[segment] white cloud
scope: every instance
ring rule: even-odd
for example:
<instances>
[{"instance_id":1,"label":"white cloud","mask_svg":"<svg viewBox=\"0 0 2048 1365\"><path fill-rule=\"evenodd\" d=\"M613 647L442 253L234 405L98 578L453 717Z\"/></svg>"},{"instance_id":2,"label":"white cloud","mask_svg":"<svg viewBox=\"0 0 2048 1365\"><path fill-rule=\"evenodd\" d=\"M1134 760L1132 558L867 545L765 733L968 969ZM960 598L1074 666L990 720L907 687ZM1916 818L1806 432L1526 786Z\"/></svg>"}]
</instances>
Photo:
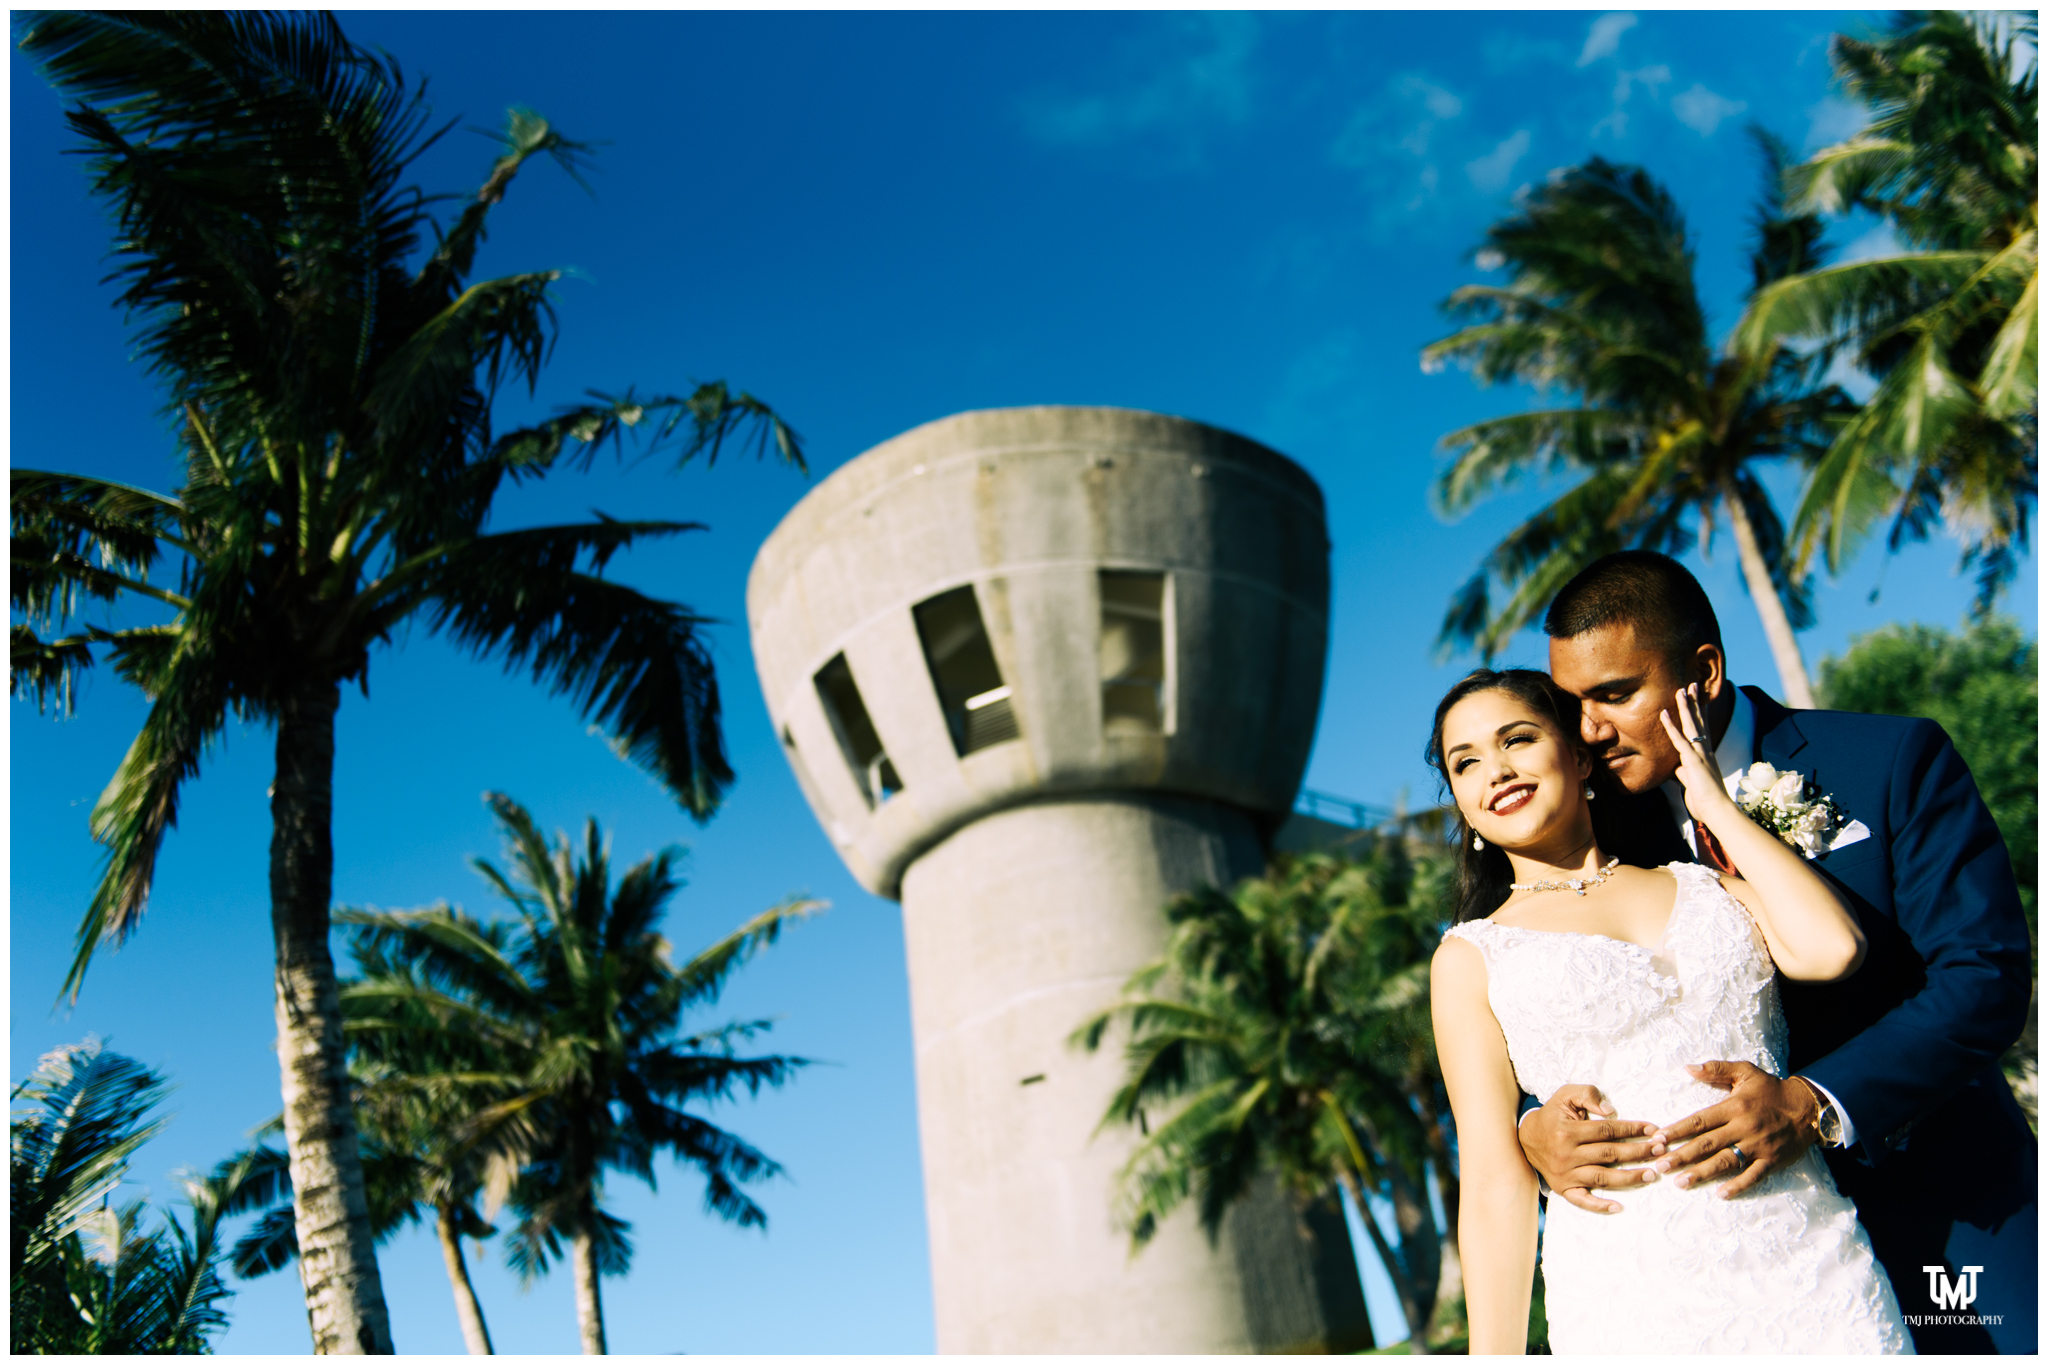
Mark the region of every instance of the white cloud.
<instances>
[{"instance_id":1,"label":"white cloud","mask_svg":"<svg viewBox=\"0 0 2048 1365\"><path fill-rule=\"evenodd\" d=\"M1654 98L1659 86L1672 80L1672 73L1667 65L1658 64L1630 70L1624 70L1619 73L1615 98L1625 101L1629 96L1633 84L1639 84Z\"/></svg>"},{"instance_id":2,"label":"white cloud","mask_svg":"<svg viewBox=\"0 0 2048 1365\"><path fill-rule=\"evenodd\" d=\"M1613 97L1613 105L1608 116L1591 129L1591 135L1596 136L1603 130L1610 131L1618 138L1626 135L1628 121L1627 106L1635 87L1640 84L1653 100L1660 86L1671 81L1671 71L1667 65L1658 64L1634 69L1623 69L1618 72Z\"/></svg>"},{"instance_id":3,"label":"white cloud","mask_svg":"<svg viewBox=\"0 0 2048 1365\"><path fill-rule=\"evenodd\" d=\"M1155 64L1146 76L1125 89L1090 95L1041 94L1029 100L1023 112L1028 128L1044 142L1072 144L1104 144L1154 132L1186 137L1205 123L1243 124L1251 115L1253 78L1252 61L1259 40L1259 19L1254 15L1215 12L1189 17L1182 25L1181 55Z\"/></svg>"},{"instance_id":4,"label":"white cloud","mask_svg":"<svg viewBox=\"0 0 2048 1365\"><path fill-rule=\"evenodd\" d=\"M1808 152L1846 140L1862 130L1868 122L1869 115L1867 107L1830 95L1805 108L1808 124L1803 144Z\"/></svg>"},{"instance_id":5,"label":"white cloud","mask_svg":"<svg viewBox=\"0 0 2048 1365\"><path fill-rule=\"evenodd\" d=\"M1444 120L1456 117L1462 112L1462 101L1453 93L1425 82L1416 81L1424 106L1435 119Z\"/></svg>"},{"instance_id":6,"label":"white cloud","mask_svg":"<svg viewBox=\"0 0 2048 1365\"><path fill-rule=\"evenodd\" d=\"M1710 137L1722 122L1746 111L1749 105L1744 101L1728 99L1695 82L1691 88L1673 97L1671 104L1672 111L1681 122L1705 137Z\"/></svg>"},{"instance_id":7,"label":"white cloud","mask_svg":"<svg viewBox=\"0 0 2048 1365\"><path fill-rule=\"evenodd\" d=\"M1571 61L1570 49L1553 40L1534 39L1518 34L1494 30L1488 33L1481 46L1482 62L1490 72L1500 73L1518 70L1537 63L1565 64Z\"/></svg>"},{"instance_id":8,"label":"white cloud","mask_svg":"<svg viewBox=\"0 0 2048 1365\"><path fill-rule=\"evenodd\" d=\"M1528 151L1531 141L1529 129L1522 129L1502 141L1489 154L1465 163L1466 174L1475 188L1488 193L1496 193L1505 187L1517 163Z\"/></svg>"},{"instance_id":9,"label":"white cloud","mask_svg":"<svg viewBox=\"0 0 2048 1365\"><path fill-rule=\"evenodd\" d=\"M1391 83L1381 98L1357 110L1333 146L1330 154L1338 164L1353 168L1367 168L1388 150L1399 150L1418 157L1426 156L1438 124L1461 116L1464 103L1455 93L1411 73Z\"/></svg>"},{"instance_id":10,"label":"white cloud","mask_svg":"<svg viewBox=\"0 0 2048 1365\"><path fill-rule=\"evenodd\" d=\"M1582 68L1602 58L1612 55L1617 50L1621 35L1638 24L1638 19L1633 13L1618 12L1604 15L1592 23L1576 65Z\"/></svg>"},{"instance_id":11,"label":"white cloud","mask_svg":"<svg viewBox=\"0 0 2048 1365\"><path fill-rule=\"evenodd\" d=\"M1389 83L1379 97L1357 109L1330 149L1330 156L1337 164L1364 172L1375 187L1411 194L1404 207L1412 210L1436 195L1442 175L1432 156L1441 126L1462 116L1464 100L1455 93L1421 76L1408 73ZM1400 169L1400 161L1421 162L1409 172ZM1400 189L1387 182L1406 181Z\"/></svg>"}]
</instances>

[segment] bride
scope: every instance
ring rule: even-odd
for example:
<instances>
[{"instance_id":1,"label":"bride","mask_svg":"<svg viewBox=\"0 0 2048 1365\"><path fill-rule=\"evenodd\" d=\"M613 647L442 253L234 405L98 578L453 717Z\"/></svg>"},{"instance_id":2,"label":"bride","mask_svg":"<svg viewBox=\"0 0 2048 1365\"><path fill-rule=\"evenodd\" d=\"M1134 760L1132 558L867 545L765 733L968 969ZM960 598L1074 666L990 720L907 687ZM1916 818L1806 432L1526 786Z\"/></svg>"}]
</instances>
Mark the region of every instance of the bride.
<instances>
[{"instance_id":1,"label":"bride","mask_svg":"<svg viewBox=\"0 0 2048 1365\"><path fill-rule=\"evenodd\" d=\"M1594 1084L1619 1111L1671 1122L1722 1097L1686 1069L1708 1059L1738 1059L1783 1076L1787 1039L1773 970L1795 980L1837 980L1858 968L1865 946L1855 920L1802 857L1735 807L1713 766L1695 691L1679 692L1663 721L1682 757L1679 772L1690 814L1715 832L1741 880L1687 863L1652 870L1621 865L1612 844L1627 837L1611 816L1596 821L1591 758L1578 741L1577 702L1538 671L1478 671L1457 684L1439 705L1429 750L1462 816L1460 911L1431 965L1436 1046L1456 1123L1461 1169L1459 1228L1473 1354L1523 1352L1538 1239L1538 1181L1514 1135L1521 1092L1544 1098L1566 1083ZM1710 1182L1658 1181L1658 1160L1639 1185L1608 1192L1623 1208L1606 1215L1547 1199L1542 1258L1551 1346L1559 1353L1909 1353L1912 1349L1891 1288L1849 1201L1837 1192L1817 1150L1730 1200Z\"/></svg>"}]
</instances>

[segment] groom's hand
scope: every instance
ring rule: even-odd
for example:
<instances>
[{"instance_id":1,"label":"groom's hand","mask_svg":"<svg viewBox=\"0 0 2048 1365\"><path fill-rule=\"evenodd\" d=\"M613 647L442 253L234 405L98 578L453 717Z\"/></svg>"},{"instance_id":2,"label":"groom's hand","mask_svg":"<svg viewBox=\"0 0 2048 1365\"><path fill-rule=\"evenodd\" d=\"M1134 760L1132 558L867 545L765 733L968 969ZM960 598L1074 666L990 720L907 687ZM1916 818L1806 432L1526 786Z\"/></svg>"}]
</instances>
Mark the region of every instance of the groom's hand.
<instances>
[{"instance_id":1,"label":"groom's hand","mask_svg":"<svg viewBox=\"0 0 2048 1365\"><path fill-rule=\"evenodd\" d=\"M1592 1189L1629 1187L1659 1178L1649 1167L1616 1170L1613 1163L1646 1161L1665 1152L1665 1143L1650 1138L1658 1129L1654 1123L1617 1119L1597 1088L1586 1085L1563 1086L1539 1109L1527 1113L1517 1128L1525 1157L1555 1192L1577 1207L1593 1212L1619 1212L1623 1205L1594 1195Z\"/></svg>"},{"instance_id":2,"label":"groom's hand","mask_svg":"<svg viewBox=\"0 0 2048 1365\"><path fill-rule=\"evenodd\" d=\"M1683 1188L1726 1177L1717 1193L1724 1198L1736 1196L1769 1173L1795 1162L1815 1140L1814 1120L1817 1104L1812 1090L1795 1080L1777 1078L1746 1062L1712 1061L1686 1069L1706 1084L1730 1091L1728 1098L1666 1127L1661 1134L1671 1150L1656 1166L1668 1169L1675 1184Z\"/></svg>"}]
</instances>

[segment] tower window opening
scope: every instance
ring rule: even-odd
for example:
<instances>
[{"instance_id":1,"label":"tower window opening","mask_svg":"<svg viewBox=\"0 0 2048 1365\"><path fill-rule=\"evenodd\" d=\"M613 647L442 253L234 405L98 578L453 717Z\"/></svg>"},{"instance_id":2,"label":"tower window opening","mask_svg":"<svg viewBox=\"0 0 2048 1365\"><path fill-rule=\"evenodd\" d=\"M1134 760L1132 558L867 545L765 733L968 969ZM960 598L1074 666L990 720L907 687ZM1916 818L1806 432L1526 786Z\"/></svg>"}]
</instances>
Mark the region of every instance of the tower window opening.
<instances>
[{"instance_id":1,"label":"tower window opening","mask_svg":"<svg viewBox=\"0 0 2048 1365\"><path fill-rule=\"evenodd\" d=\"M1019 738L1020 733L1011 694L997 664L971 583L919 603L912 611L932 679L957 753L962 757L992 745Z\"/></svg>"},{"instance_id":2,"label":"tower window opening","mask_svg":"<svg viewBox=\"0 0 2048 1365\"><path fill-rule=\"evenodd\" d=\"M1160 734L1166 730L1166 648L1165 574L1102 569L1099 573L1101 620L1099 662L1105 733Z\"/></svg>"},{"instance_id":3,"label":"tower window opening","mask_svg":"<svg viewBox=\"0 0 2048 1365\"><path fill-rule=\"evenodd\" d=\"M866 803L872 808L902 790L904 785L886 754L861 697L844 653L835 656L815 676L814 681L822 704Z\"/></svg>"}]
</instances>

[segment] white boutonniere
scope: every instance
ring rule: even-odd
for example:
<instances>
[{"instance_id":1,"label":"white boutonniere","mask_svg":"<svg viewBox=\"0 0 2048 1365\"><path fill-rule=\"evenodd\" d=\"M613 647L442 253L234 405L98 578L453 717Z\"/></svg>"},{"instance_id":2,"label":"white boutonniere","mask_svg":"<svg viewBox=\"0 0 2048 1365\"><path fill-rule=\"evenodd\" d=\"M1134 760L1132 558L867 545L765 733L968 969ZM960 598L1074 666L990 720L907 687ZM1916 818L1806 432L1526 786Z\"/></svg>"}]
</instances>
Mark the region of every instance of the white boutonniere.
<instances>
[{"instance_id":1,"label":"white boutonniere","mask_svg":"<svg viewBox=\"0 0 2048 1365\"><path fill-rule=\"evenodd\" d=\"M1870 830L1859 821L1849 819L1841 804L1797 771L1781 771L1762 761L1725 779L1730 796L1749 817L1811 860L1826 852L1870 837Z\"/></svg>"}]
</instances>

